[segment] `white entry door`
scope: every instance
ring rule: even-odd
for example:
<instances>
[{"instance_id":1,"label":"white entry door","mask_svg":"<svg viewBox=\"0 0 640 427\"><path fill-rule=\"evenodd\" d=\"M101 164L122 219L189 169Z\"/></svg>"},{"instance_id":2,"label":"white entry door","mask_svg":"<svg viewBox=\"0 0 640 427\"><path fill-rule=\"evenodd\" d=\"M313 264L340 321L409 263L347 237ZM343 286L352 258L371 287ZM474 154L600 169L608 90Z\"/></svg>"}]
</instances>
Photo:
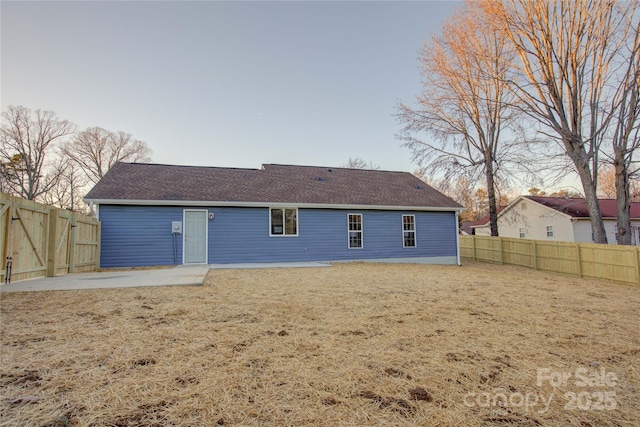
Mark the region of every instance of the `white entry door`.
<instances>
[{"instance_id":1,"label":"white entry door","mask_svg":"<svg viewBox=\"0 0 640 427\"><path fill-rule=\"evenodd\" d=\"M184 210L184 264L195 263L207 263L207 210Z\"/></svg>"}]
</instances>

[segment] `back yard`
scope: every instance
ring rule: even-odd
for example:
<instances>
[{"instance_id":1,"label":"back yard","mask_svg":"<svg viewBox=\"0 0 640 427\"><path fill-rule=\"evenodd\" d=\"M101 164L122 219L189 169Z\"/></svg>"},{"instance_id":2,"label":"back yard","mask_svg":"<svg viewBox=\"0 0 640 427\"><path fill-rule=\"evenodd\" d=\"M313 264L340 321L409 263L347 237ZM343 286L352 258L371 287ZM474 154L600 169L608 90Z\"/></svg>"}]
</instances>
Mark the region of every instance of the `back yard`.
<instances>
[{"instance_id":1,"label":"back yard","mask_svg":"<svg viewBox=\"0 0 640 427\"><path fill-rule=\"evenodd\" d=\"M173 287L2 294L1 309L0 426L158 426L354 425L486 426L635 426L640 418L640 288L576 279L512 267L467 263L464 267L354 263L314 269L212 270L203 287Z\"/></svg>"}]
</instances>

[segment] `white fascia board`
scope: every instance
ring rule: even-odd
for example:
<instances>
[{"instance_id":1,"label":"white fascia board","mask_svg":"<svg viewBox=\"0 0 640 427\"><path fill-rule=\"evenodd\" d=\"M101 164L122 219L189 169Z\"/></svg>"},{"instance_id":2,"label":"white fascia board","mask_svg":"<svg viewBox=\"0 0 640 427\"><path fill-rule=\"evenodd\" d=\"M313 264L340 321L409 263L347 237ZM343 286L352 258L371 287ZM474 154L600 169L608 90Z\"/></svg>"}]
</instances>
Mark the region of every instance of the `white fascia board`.
<instances>
[{"instance_id":1,"label":"white fascia board","mask_svg":"<svg viewBox=\"0 0 640 427\"><path fill-rule=\"evenodd\" d=\"M486 224L470 226L470 228L474 229L479 228L489 228L489 223Z\"/></svg>"},{"instance_id":2,"label":"white fascia board","mask_svg":"<svg viewBox=\"0 0 640 427\"><path fill-rule=\"evenodd\" d=\"M583 220L590 221L590 217L571 217L572 219L577 221L579 220ZM617 221L617 217L604 217L601 219L606 220L608 220ZM639 219L637 218L630 218L631 221L636 221Z\"/></svg>"},{"instance_id":3,"label":"white fascia board","mask_svg":"<svg viewBox=\"0 0 640 427\"><path fill-rule=\"evenodd\" d=\"M453 212L462 212L466 208L446 207L410 206L359 205L300 203L258 202L209 201L157 200L87 199L83 200L88 203L93 202L94 204L115 205L159 206L188 206L211 207L269 207L321 209L369 210L387 210L410 211L430 211Z\"/></svg>"},{"instance_id":4,"label":"white fascia board","mask_svg":"<svg viewBox=\"0 0 640 427\"><path fill-rule=\"evenodd\" d=\"M522 200L528 200L523 196L518 196L518 197L499 212L497 214L497 218L499 218L506 214L507 211L511 210L515 206ZM490 226L490 222L487 222L486 226Z\"/></svg>"},{"instance_id":5,"label":"white fascia board","mask_svg":"<svg viewBox=\"0 0 640 427\"><path fill-rule=\"evenodd\" d=\"M554 207L547 206L543 204L530 199L526 199L529 200L531 202L535 203L540 206L557 214L561 214L562 215L566 218L571 219L576 218L571 215L561 211L553 208Z\"/></svg>"}]
</instances>

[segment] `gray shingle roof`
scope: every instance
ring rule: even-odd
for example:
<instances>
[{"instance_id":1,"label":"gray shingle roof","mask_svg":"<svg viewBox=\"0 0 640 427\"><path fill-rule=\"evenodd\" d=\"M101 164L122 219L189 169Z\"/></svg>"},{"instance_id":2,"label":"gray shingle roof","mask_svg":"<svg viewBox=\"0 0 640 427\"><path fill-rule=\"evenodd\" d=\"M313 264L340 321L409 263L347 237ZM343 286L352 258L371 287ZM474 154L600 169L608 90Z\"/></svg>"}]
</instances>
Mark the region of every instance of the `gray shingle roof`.
<instances>
[{"instance_id":1,"label":"gray shingle roof","mask_svg":"<svg viewBox=\"0 0 640 427\"><path fill-rule=\"evenodd\" d=\"M400 172L324 167L266 164L260 169L246 169L131 163L116 163L86 196L85 200L123 202L132 200L151 201L162 201L165 205L171 201L230 202L248 203L345 205L427 207L460 209L460 205L407 172Z\"/></svg>"}]
</instances>

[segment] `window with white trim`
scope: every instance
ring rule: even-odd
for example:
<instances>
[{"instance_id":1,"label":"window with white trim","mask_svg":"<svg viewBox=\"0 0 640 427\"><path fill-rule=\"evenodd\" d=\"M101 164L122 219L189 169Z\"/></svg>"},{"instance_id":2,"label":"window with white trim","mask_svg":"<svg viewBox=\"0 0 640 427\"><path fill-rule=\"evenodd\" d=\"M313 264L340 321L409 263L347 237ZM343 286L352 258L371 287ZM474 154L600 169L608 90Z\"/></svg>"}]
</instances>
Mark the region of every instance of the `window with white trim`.
<instances>
[{"instance_id":1,"label":"window with white trim","mask_svg":"<svg viewBox=\"0 0 640 427\"><path fill-rule=\"evenodd\" d=\"M406 248L416 247L416 236L415 215L402 215L403 233L403 247Z\"/></svg>"},{"instance_id":2,"label":"window with white trim","mask_svg":"<svg viewBox=\"0 0 640 427\"><path fill-rule=\"evenodd\" d=\"M270 236L298 236L297 217L298 212L296 208L270 208Z\"/></svg>"},{"instance_id":3,"label":"window with white trim","mask_svg":"<svg viewBox=\"0 0 640 427\"><path fill-rule=\"evenodd\" d=\"M524 238L525 236L525 228L519 228L519 236L520 238Z\"/></svg>"},{"instance_id":4,"label":"window with white trim","mask_svg":"<svg viewBox=\"0 0 640 427\"><path fill-rule=\"evenodd\" d=\"M362 214L348 214L348 249L357 249L363 247L363 229Z\"/></svg>"},{"instance_id":5,"label":"window with white trim","mask_svg":"<svg viewBox=\"0 0 640 427\"><path fill-rule=\"evenodd\" d=\"M546 233L547 237L554 237L553 226L547 226L546 229Z\"/></svg>"}]
</instances>

